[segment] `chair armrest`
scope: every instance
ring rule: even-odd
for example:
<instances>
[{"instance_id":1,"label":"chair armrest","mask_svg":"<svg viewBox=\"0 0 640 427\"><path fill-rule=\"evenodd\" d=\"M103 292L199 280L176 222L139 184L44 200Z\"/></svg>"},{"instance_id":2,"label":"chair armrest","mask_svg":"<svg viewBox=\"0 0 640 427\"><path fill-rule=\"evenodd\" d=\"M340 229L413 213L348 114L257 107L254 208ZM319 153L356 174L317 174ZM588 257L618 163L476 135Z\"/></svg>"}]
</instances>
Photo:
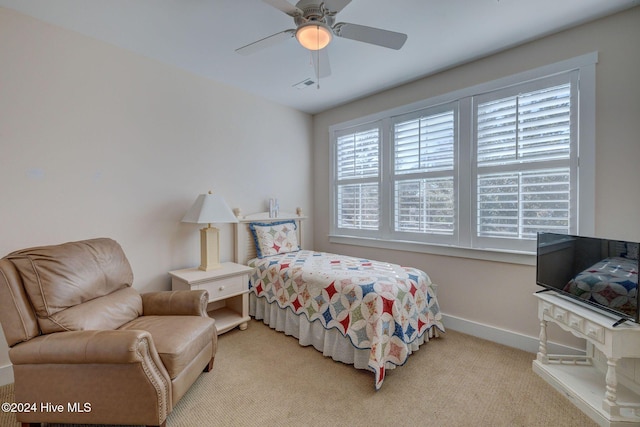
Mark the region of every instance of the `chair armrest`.
<instances>
[{"instance_id":1,"label":"chair armrest","mask_svg":"<svg viewBox=\"0 0 640 427\"><path fill-rule=\"evenodd\" d=\"M171 379L158 354L150 333L140 330L87 330L59 332L40 336L14 346L9 351L15 377L15 396L18 402L91 402L95 404L91 411L76 414L69 412L54 414L46 414L46 421L67 424L109 424L164 425L167 416L173 407ZM45 416L36 412L16 414L18 421L35 425L45 420Z\"/></svg>"},{"instance_id":2,"label":"chair armrest","mask_svg":"<svg viewBox=\"0 0 640 427\"><path fill-rule=\"evenodd\" d=\"M143 315L193 315L207 317L208 292L205 290L181 290L177 291L167 291L151 292L142 294L143 311Z\"/></svg>"},{"instance_id":3,"label":"chair armrest","mask_svg":"<svg viewBox=\"0 0 640 427\"><path fill-rule=\"evenodd\" d=\"M43 335L17 345L10 349L9 355L13 365L36 364L121 364L140 363L151 354L151 358L157 363L161 363L154 346L151 336L148 332L139 330L89 330L85 331L75 331L61 332Z\"/></svg>"}]
</instances>

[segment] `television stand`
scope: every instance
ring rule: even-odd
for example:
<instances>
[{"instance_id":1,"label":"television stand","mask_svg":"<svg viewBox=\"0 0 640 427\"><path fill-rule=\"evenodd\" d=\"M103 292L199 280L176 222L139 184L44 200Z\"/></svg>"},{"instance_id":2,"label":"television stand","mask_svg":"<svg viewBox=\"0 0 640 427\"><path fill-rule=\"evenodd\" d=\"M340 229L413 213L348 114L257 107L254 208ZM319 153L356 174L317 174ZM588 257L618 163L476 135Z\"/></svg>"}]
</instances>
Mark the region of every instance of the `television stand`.
<instances>
[{"instance_id":1,"label":"television stand","mask_svg":"<svg viewBox=\"0 0 640 427\"><path fill-rule=\"evenodd\" d=\"M628 322L614 327L609 316L603 315L580 304L561 297L554 292L534 294L538 300L538 316L540 323L539 350L533 364L534 371L563 394L575 405L597 423L602 426L613 427L623 427L640 426L640 384L631 379L619 377L617 370L618 362L623 358L640 358L640 325ZM588 341L587 354L583 356L567 355L551 355L547 353L547 325L549 321L556 324L562 329ZM595 349L599 351L606 359L606 366L598 362Z\"/></svg>"}]
</instances>

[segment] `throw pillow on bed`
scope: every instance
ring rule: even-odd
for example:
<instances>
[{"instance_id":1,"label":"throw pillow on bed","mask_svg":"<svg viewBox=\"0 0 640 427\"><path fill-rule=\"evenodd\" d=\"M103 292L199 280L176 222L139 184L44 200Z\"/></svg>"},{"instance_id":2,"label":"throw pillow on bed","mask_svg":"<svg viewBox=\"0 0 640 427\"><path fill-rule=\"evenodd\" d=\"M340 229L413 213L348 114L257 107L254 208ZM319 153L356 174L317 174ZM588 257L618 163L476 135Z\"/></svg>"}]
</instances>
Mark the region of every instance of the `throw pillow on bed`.
<instances>
[{"instance_id":1,"label":"throw pillow on bed","mask_svg":"<svg viewBox=\"0 0 640 427\"><path fill-rule=\"evenodd\" d=\"M292 252L300 250L297 235L297 226L295 221L281 221L270 223L250 223L249 226L253 236L256 246L257 257L262 258L268 256Z\"/></svg>"}]
</instances>

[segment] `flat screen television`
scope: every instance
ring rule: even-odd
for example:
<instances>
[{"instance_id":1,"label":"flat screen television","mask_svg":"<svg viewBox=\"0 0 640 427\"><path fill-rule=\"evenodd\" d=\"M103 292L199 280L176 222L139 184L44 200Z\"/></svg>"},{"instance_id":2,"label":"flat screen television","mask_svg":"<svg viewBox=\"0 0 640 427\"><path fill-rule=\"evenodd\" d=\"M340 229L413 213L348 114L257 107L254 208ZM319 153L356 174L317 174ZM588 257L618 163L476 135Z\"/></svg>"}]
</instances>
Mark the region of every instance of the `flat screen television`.
<instances>
[{"instance_id":1,"label":"flat screen television","mask_svg":"<svg viewBox=\"0 0 640 427\"><path fill-rule=\"evenodd\" d=\"M548 290L553 290L559 294L606 312L619 320L616 324L628 320L639 323L638 296L639 243L616 240L551 233L539 233L537 239L537 252L536 283Z\"/></svg>"}]
</instances>

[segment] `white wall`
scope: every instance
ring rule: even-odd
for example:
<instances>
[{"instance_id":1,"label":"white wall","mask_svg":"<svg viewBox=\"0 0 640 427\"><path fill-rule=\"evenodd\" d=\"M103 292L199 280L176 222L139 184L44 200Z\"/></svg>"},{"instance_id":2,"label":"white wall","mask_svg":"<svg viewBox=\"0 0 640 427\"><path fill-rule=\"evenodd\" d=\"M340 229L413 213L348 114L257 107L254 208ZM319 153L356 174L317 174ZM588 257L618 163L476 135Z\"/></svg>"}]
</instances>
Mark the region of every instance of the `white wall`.
<instances>
[{"instance_id":1,"label":"white wall","mask_svg":"<svg viewBox=\"0 0 640 427\"><path fill-rule=\"evenodd\" d=\"M134 269L134 286L141 291L170 289L169 270L199 264L199 226L179 222L198 194L211 190L223 196L231 207L240 207L246 214L266 210L268 197L279 197L281 211L294 211L298 205L312 217L311 178L312 116L264 101L243 92L114 47L79 34L47 24L0 7L0 221L1 227L0 256L21 248L103 236L112 237L121 243ZM222 224L222 261L233 259L232 226ZM0 383L8 383L11 371L5 341L0 336ZM309 248L314 244L310 226L305 238ZM264 159L278 160L274 165Z\"/></svg>"},{"instance_id":2,"label":"white wall","mask_svg":"<svg viewBox=\"0 0 640 427\"><path fill-rule=\"evenodd\" d=\"M513 332L512 342L525 340L534 347L539 333L535 299L531 294L536 291L534 267L496 262L342 245L329 242L329 126L339 123L500 78L595 51L599 51L599 62L596 68L596 235L607 237L640 240L640 189L640 85L638 79L640 71L640 6L626 12L553 35L352 103L314 116L314 186L315 210L314 235L316 249L391 261L424 269L439 286L439 301L443 311L457 328L465 324L495 327L508 335ZM550 329L550 338L566 345L578 346L584 343ZM429 55L429 44L425 48L425 55Z\"/></svg>"}]
</instances>

